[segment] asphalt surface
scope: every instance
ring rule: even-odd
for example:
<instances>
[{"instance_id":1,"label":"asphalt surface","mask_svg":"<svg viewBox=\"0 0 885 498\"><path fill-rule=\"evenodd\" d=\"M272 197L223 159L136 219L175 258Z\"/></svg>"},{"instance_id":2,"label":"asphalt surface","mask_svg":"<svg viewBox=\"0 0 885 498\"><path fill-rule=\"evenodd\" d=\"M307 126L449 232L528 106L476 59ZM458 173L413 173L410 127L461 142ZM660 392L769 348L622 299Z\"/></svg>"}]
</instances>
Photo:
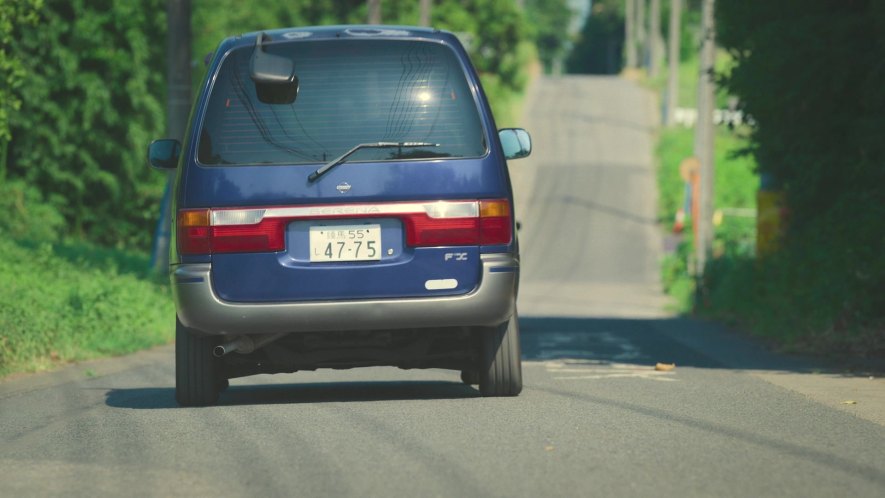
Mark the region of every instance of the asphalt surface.
<instances>
[{"instance_id":1,"label":"asphalt surface","mask_svg":"<svg viewBox=\"0 0 885 498\"><path fill-rule=\"evenodd\" d=\"M533 158L511 163L524 258L520 302L525 389L518 398L485 399L447 370L407 371L384 368L314 372L236 379L215 408L179 409L173 399L173 349L168 346L126 357L71 366L55 372L0 382L0 496L206 496L884 496L885 488L885 410L863 397L857 406L825 400L807 387L835 385L808 361L768 354L756 344L714 326L669 316L657 280L662 234L654 222L655 202L652 158L655 106L649 95L632 83L620 79L566 78L539 80L533 90L525 124L536 142ZM847 386L868 386L871 394L882 389L881 379L846 378ZM847 388L827 391L838 399L865 395ZM654 370L658 362L676 365L670 371Z\"/></svg>"}]
</instances>

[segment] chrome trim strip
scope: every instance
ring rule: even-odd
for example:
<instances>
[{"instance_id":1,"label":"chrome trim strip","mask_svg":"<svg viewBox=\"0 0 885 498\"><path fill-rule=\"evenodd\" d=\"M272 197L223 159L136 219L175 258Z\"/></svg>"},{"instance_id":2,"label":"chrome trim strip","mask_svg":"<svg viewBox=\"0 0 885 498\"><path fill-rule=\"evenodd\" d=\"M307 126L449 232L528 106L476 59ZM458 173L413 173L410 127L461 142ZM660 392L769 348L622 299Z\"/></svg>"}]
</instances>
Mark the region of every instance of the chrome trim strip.
<instances>
[{"instance_id":1,"label":"chrome trim strip","mask_svg":"<svg viewBox=\"0 0 885 498\"><path fill-rule=\"evenodd\" d=\"M211 210L211 226L258 224L265 218L308 218L320 216L346 217L351 216L379 216L409 214L426 214L433 219L456 218L479 218L479 201L437 201L431 202L340 204L304 206L231 209Z\"/></svg>"}]
</instances>

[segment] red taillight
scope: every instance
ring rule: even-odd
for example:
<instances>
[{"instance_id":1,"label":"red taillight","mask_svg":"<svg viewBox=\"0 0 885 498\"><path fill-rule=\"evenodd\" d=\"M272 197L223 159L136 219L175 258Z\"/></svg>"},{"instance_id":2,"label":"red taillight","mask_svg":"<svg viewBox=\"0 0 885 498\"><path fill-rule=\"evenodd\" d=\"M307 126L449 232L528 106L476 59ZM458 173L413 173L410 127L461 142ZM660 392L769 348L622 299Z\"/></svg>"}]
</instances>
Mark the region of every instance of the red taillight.
<instances>
[{"instance_id":1,"label":"red taillight","mask_svg":"<svg viewBox=\"0 0 885 498\"><path fill-rule=\"evenodd\" d=\"M479 245L479 218L432 218L425 214L416 214L403 217L406 235L406 245L413 247L423 247L465 245Z\"/></svg>"},{"instance_id":2,"label":"red taillight","mask_svg":"<svg viewBox=\"0 0 885 498\"><path fill-rule=\"evenodd\" d=\"M449 246L464 245L494 245L509 244L511 240L512 228L510 213L510 203L506 200L492 200L488 201L479 201L479 217L434 218L424 214L409 215L403 218L406 229L406 244L413 247Z\"/></svg>"},{"instance_id":3,"label":"red taillight","mask_svg":"<svg viewBox=\"0 0 885 498\"><path fill-rule=\"evenodd\" d=\"M282 251L285 247L285 227L287 220L270 218L253 225L212 226L211 248L213 253L258 252L273 252Z\"/></svg>"},{"instance_id":4,"label":"red taillight","mask_svg":"<svg viewBox=\"0 0 885 498\"><path fill-rule=\"evenodd\" d=\"M177 241L179 253L187 255L211 254L210 235L210 211L207 209L198 209L196 210L182 210L178 212L177 219Z\"/></svg>"},{"instance_id":5,"label":"red taillight","mask_svg":"<svg viewBox=\"0 0 885 498\"><path fill-rule=\"evenodd\" d=\"M217 253L256 252L275 252L285 249L285 228L286 220L277 218L266 219L254 224L211 226L212 213L204 208L197 210L181 210L178 214L177 232L179 253L187 255L203 255Z\"/></svg>"},{"instance_id":6,"label":"red taillight","mask_svg":"<svg viewBox=\"0 0 885 498\"><path fill-rule=\"evenodd\" d=\"M479 245L496 245L509 244L512 238L512 225L510 203L506 200L491 200L487 201L480 201L480 225L479 229L480 233Z\"/></svg>"}]
</instances>

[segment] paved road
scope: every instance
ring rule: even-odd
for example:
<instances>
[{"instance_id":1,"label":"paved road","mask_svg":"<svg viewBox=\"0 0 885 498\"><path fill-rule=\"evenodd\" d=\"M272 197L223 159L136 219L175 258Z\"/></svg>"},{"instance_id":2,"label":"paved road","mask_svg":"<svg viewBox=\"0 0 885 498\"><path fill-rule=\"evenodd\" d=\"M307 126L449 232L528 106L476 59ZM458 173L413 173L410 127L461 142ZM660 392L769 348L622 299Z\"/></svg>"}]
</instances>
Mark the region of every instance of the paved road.
<instances>
[{"instance_id":1,"label":"paved road","mask_svg":"<svg viewBox=\"0 0 885 498\"><path fill-rule=\"evenodd\" d=\"M169 346L127 357L73 366L57 372L0 383L0 496L55 495L476 496L885 496L885 411L868 410L865 396L884 387L881 380L843 379L848 387L829 395L859 400L859 405L843 405L811 390L841 379L807 372L814 365L765 353L755 345L711 326L667 316L656 277L661 238L654 223L654 180L651 160L654 106L647 94L631 83L615 79L542 79L534 89L527 125L535 136L536 156L512 165L522 229L524 268L520 303L526 389L518 399L484 399L458 382L455 372L384 369L313 372L235 380L216 408L180 409L174 405L172 351ZM654 371L655 362L676 363L673 371Z\"/></svg>"}]
</instances>

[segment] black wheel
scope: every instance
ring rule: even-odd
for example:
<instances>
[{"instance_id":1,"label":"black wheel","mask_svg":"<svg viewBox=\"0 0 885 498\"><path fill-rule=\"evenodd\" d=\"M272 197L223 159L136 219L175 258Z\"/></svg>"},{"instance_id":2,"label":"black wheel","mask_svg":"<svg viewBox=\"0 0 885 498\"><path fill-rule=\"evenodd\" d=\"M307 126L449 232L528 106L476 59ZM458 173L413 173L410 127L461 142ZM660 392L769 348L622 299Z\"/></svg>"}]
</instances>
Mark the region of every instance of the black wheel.
<instances>
[{"instance_id":1,"label":"black wheel","mask_svg":"<svg viewBox=\"0 0 885 498\"><path fill-rule=\"evenodd\" d=\"M212 350L218 340L211 336L204 336L195 333L176 320L176 400L182 406L206 406L216 403L222 386L219 360L212 355Z\"/></svg>"},{"instance_id":2,"label":"black wheel","mask_svg":"<svg viewBox=\"0 0 885 498\"><path fill-rule=\"evenodd\" d=\"M471 370L462 370L460 377L462 382L467 385L479 385L479 375L477 371Z\"/></svg>"},{"instance_id":3,"label":"black wheel","mask_svg":"<svg viewBox=\"0 0 885 498\"><path fill-rule=\"evenodd\" d=\"M496 328L479 330L481 337L479 383L480 392L484 397L517 396L522 391L521 357L518 318L515 312L508 322Z\"/></svg>"}]
</instances>

